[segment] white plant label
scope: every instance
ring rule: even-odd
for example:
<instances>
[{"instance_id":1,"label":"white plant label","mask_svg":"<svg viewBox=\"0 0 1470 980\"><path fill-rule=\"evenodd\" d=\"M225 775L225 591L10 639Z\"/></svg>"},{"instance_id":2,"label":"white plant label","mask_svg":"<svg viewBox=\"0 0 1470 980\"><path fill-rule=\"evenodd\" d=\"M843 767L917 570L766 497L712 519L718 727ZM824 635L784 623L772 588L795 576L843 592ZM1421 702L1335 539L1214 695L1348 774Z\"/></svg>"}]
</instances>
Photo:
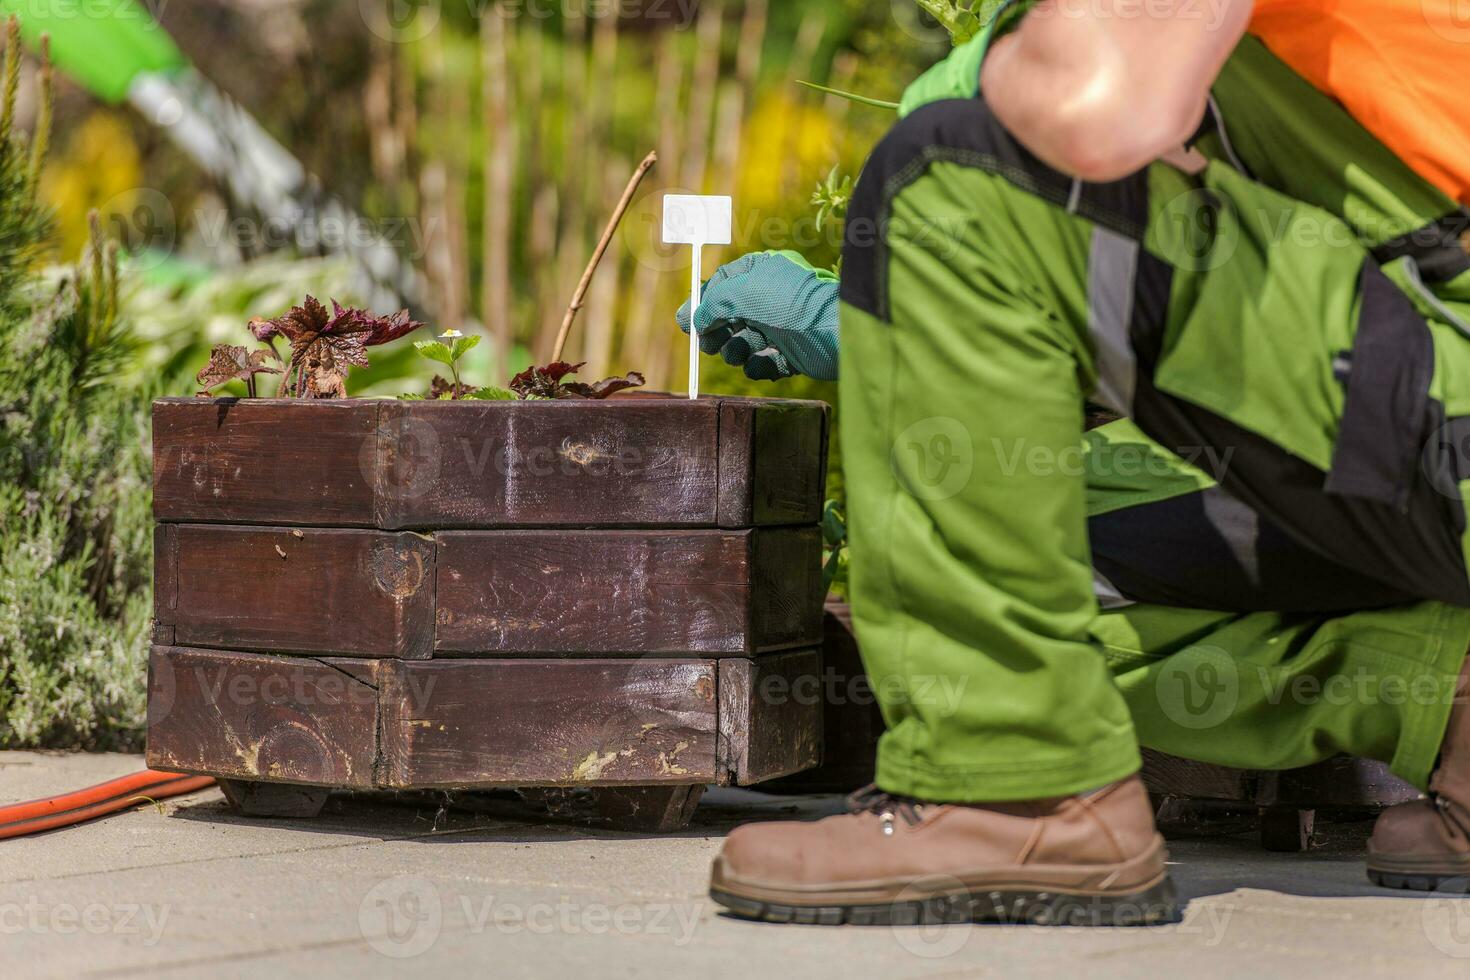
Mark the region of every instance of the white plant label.
<instances>
[{"instance_id":1,"label":"white plant label","mask_svg":"<svg viewBox=\"0 0 1470 980\"><path fill-rule=\"evenodd\" d=\"M699 390L699 352L698 339L693 327L693 318L699 307L702 282L702 248L706 245L729 245L732 239L732 197L722 196L666 194L664 198L662 236L664 244L687 244L692 246L693 258L691 269L690 304L691 328L689 334L689 399L697 399Z\"/></svg>"}]
</instances>

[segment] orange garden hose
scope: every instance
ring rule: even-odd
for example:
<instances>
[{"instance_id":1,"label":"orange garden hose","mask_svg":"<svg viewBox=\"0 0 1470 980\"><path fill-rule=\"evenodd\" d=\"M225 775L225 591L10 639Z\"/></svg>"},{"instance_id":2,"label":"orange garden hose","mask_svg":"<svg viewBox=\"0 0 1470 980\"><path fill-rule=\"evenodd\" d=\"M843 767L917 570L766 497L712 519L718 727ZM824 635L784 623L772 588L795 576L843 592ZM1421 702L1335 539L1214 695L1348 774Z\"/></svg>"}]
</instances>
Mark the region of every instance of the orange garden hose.
<instances>
[{"instance_id":1,"label":"orange garden hose","mask_svg":"<svg viewBox=\"0 0 1470 980\"><path fill-rule=\"evenodd\" d=\"M215 784L214 778L146 770L86 788L51 797L0 806L0 839L17 837L76 824L158 799L195 792Z\"/></svg>"}]
</instances>

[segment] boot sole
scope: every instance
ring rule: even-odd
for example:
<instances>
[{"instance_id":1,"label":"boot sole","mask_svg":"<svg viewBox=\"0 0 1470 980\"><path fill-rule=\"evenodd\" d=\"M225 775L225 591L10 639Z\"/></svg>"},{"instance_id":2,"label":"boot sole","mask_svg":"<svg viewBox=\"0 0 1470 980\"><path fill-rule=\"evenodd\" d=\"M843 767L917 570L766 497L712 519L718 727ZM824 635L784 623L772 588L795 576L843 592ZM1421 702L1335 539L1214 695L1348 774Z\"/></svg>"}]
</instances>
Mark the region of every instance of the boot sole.
<instances>
[{"instance_id":1,"label":"boot sole","mask_svg":"<svg viewBox=\"0 0 1470 980\"><path fill-rule=\"evenodd\" d=\"M1394 857L1387 855L1374 855L1369 858L1367 877L1374 884L1388 889L1433 892L1443 892L1447 894L1470 894L1470 859L1455 860L1426 858Z\"/></svg>"},{"instance_id":2,"label":"boot sole","mask_svg":"<svg viewBox=\"0 0 1470 980\"><path fill-rule=\"evenodd\" d=\"M971 922L1027 924L1042 926L1140 926L1178 922L1182 916L1173 880L1166 875L1146 888L1132 893L1089 895L1018 889L961 891L914 900L875 904L830 904L794 905L748 898L712 886L709 892L711 899L737 917L764 922L824 925L873 925L877 926L930 925Z\"/></svg>"}]
</instances>

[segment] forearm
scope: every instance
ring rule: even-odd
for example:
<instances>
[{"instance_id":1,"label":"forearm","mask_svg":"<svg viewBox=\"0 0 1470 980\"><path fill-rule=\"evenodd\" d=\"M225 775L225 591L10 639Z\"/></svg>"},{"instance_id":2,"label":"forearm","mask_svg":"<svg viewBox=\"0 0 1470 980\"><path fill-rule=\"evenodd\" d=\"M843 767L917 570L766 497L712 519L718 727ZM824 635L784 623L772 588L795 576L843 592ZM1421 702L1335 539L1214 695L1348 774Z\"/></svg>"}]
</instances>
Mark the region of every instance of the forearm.
<instances>
[{"instance_id":1,"label":"forearm","mask_svg":"<svg viewBox=\"0 0 1470 980\"><path fill-rule=\"evenodd\" d=\"M1106 0L1043 0L1015 32L995 42L982 71L982 90L992 110L1018 140L1049 165L1092 182L1123 178L1177 147L1194 131L1204 111L1209 88L1249 21L1252 0L1222 0L1213 10L1214 19L1189 15L1195 5L1179 2L1173 15L1103 16L1095 5Z\"/></svg>"}]
</instances>

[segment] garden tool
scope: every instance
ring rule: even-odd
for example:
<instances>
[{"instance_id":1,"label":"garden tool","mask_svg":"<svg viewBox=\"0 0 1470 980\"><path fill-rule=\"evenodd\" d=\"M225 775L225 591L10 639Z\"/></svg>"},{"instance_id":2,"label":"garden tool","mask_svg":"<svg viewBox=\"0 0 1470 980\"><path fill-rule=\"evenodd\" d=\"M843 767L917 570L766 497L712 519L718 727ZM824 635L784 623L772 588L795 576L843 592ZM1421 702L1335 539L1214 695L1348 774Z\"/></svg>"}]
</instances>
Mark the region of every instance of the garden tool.
<instances>
[{"instance_id":1,"label":"garden tool","mask_svg":"<svg viewBox=\"0 0 1470 980\"><path fill-rule=\"evenodd\" d=\"M36 5L0 0L0 12L19 14L23 33L31 44L48 33L55 65L100 99L111 104L128 103L162 131L208 173L228 186L232 194L267 218L284 218L290 223L297 246L310 253L345 254L354 264L354 289L373 309L408 307L422 312L424 294L418 273L381 236L361 232L368 224L341 201L327 194L299 160L269 134L253 116L193 67L151 13L135 0L117 0L105 5Z\"/></svg>"}]
</instances>

